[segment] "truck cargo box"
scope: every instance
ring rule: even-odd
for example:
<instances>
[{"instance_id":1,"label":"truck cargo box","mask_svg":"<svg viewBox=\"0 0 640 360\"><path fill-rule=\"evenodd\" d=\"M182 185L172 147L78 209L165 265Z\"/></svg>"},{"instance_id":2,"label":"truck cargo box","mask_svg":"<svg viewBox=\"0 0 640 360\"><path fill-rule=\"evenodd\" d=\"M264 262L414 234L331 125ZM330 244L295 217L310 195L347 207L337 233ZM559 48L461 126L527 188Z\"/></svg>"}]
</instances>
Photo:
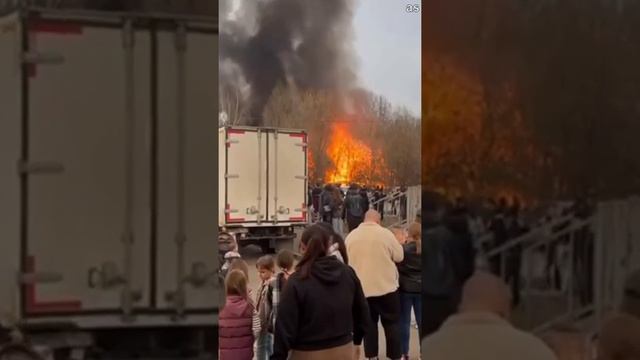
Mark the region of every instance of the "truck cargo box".
<instances>
[{"instance_id":1,"label":"truck cargo box","mask_svg":"<svg viewBox=\"0 0 640 360\"><path fill-rule=\"evenodd\" d=\"M217 19L70 11L25 9L0 15L0 195L0 312L27 324L53 321L70 322L82 328L207 325L216 325L220 294L216 273L217 204L216 187L218 42Z\"/></svg>"},{"instance_id":2,"label":"truck cargo box","mask_svg":"<svg viewBox=\"0 0 640 360\"><path fill-rule=\"evenodd\" d=\"M286 231L267 233L258 229L276 228L281 229L304 225L308 222L307 207L307 133L299 130L247 127L224 127L219 129L219 198L218 221L220 226L228 229L242 228L247 232L245 238L261 238L272 241L278 234L283 238L291 238L292 232Z\"/></svg>"}]
</instances>

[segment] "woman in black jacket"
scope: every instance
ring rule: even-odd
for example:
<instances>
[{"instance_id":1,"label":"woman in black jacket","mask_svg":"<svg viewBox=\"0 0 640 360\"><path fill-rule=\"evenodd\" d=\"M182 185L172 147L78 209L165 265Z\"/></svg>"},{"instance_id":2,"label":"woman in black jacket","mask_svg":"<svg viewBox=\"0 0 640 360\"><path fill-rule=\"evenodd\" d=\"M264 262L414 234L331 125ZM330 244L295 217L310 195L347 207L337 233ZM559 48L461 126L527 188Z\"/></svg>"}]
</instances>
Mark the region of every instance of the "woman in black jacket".
<instances>
[{"instance_id":1,"label":"woman in black jacket","mask_svg":"<svg viewBox=\"0 0 640 360\"><path fill-rule=\"evenodd\" d=\"M410 327L411 329L411 313L412 307L417 321L421 340L422 336L421 329L422 311L421 290L422 267L421 254L422 224L415 222L409 228L409 232L408 241L403 245L404 251L404 260L398 265L399 275L399 287L401 303L401 331L403 359L409 359Z\"/></svg>"},{"instance_id":2,"label":"woman in black jacket","mask_svg":"<svg viewBox=\"0 0 640 360\"><path fill-rule=\"evenodd\" d=\"M329 255L333 255L335 256L344 263L348 265L349 264L347 251L346 249L346 245L343 238L340 234L336 233L332 226L327 223L321 222L317 224L327 231L330 236L330 248ZM301 242L301 252L304 253L304 249L309 245L303 241L310 241L306 238L303 238Z\"/></svg>"},{"instance_id":3,"label":"woman in black jacket","mask_svg":"<svg viewBox=\"0 0 640 360\"><path fill-rule=\"evenodd\" d=\"M281 298L275 326L274 350L271 360L322 360L352 360L355 354L354 343L358 349L370 325L370 318L368 306L360 283L354 271L329 253L331 246L330 234L320 225L311 225L302 235L302 243L306 245L303 257L297 266L296 271L288 280Z\"/></svg>"}]
</instances>

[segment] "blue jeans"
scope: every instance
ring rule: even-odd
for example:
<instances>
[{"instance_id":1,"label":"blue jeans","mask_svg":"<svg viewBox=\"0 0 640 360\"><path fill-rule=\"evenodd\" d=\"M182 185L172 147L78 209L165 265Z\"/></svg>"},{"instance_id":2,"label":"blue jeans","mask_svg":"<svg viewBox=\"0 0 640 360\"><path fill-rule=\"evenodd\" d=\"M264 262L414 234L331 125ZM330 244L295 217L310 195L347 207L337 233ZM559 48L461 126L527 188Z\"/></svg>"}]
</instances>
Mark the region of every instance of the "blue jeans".
<instances>
[{"instance_id":1,"label":"blue jeans","mask_svg":"<svg viewBox=\"0 0 640 360\"><path fill-rule=\"evenodd\" d=\"M410 293L400 292L401 308L401 337L402 341L401 345L403 354L409 354L409 349L411 325L411 311L413 307L415 316L419 329L421 329L422 315L422 310L421 293ZM420 341L419 337L418 341Z\"/></svg>"},{"instance_id":2,"label":"blue jeans","mask_svg":"<svg viewBox=\"0 0 640 360\"><path fill-rule=\"evenodd\" d=\"M257 342L256 359L259 360L269 360L273 352L273 345L274 341L273 334L268 333L264 333L258 336Z\"/></svg>"}]
</instances>

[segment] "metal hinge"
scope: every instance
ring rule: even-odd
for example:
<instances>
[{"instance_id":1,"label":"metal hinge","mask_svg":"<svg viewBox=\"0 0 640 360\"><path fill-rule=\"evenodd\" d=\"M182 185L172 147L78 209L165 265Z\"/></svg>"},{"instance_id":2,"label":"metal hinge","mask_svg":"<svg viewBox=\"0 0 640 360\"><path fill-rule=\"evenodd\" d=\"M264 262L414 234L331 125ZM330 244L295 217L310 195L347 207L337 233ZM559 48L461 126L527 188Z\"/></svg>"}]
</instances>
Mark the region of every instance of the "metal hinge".
<instances>
[{"instance_id":1,"label":"metal hinge","mask_svg":"<svg viewBox=\"0 0 640 360\"><path fill-rule=\"evenodd\" d=\"M63 55L52 53L42 53L40 52L31 51L23 53L23 62L30 64L53 65L59 65L64 63L65 59Z\"/></svg>"},{"instance_id":2,"label":"metal hinge","mask_svg":"<svg viewBox=\"0 0 640 360\"><path fill-rule=\"evenodd\" d=\"M38 162L18 161L18 174L31 174L29 175L37 174L57 174L61 173L65 171L64 165L58 162L49 161L45 162Z\"/></svg>"},{"instance_id":3,"label":"metal hinge","mask_svg":"<svg viewBox=\"0 0 640 360\"><path fill-rule=\"evenodd\" d=\"M238 210L236 209L227 209L226 208L225 213L228 214L238 213Z\"/></svg>"},{"instance_id":4,"label":"metal hinge","mask_svg":"<svg viewBox=\"0 0 640 360\"><path fill-rule=\"evenodd\" d=\"M239 175L235 174L226 174L225 177L227 179L235 179L240 177Z\"/></svg>"},{"instance_id":5,"label":"metal hinge","mask_svg":"<svg viewBox=\"0 0 640 360\"><path fill-rule=\"evenodd\" d=\"M304 180L306 180L309 178L307 176L299 175L294 177L297 179Z\"/></svg>"},{"instance_id":6,"label":"metal hinge","mask_svg":"<svg viewBox=\"0 0 640 360\"><path fill-rule=\"evenodd\" d=\"M133 22L131 19L127 19L125 23L123 29L123 47L126 49L133 48L134 44L135 44L135 35L133 27Z\"/></svg>"},{"instance_id":7,"label":"metal hinge","mask_svg":"<svg viewBox=\"0 0 640 360\"><path fill-rule=\"evenodd\" d=\"M53 272L35 272L31 273L22 273L19 279L19 283L24 284L44 284L55 283L59 282L63 280L63 276L61 273Z\"/></svg>"},{"instance_id":8,"label":"metal hinge","mask_svg":"<svg viewBox=\"0 0 640 360\"><path fill-rule=\"evenodd\" d=\"M184 24L180 23L177 28L175 36L175 45L177 50L181 51L185 51L187 48L187 43L186 28Z\"/></svg>"}]
</instances>

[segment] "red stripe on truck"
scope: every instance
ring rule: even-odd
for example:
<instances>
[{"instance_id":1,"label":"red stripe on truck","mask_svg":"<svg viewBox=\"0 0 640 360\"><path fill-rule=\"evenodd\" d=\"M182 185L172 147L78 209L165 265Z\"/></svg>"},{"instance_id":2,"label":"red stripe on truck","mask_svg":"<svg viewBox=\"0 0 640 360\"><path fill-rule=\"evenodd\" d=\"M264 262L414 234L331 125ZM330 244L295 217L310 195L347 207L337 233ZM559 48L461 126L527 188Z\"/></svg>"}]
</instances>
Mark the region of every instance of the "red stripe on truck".
<instances>
[{"instance_id":1,"label":"red stripe on truck","mask_svg":"<svg viewBox=\"0 0 640 360\"><path fill-rule=\"evenodd\" d=\"M241 135L245 134L245 130L235 129L228 129L227 131L228 135ZM226 145L227 148L229 148L231 147L231 143L227 142Z\"/></svg>"},{"instance_id":2,"label":"red stripe on truck","mask_svg":"<svg viewBox=\"0 0 640 360\"><path fill-rule=\"evenodd\" d=\"M26 298L26 312L30 314L48 312L74 312L82 309L82 302L78 300L68 300L48 301L46 302L37 300L36 287L35 283L25 284ZM28 256L26 259L26 273L36 273L35 256Z\"/></svg>"},{"instance_id":3,"label":"red stripe on truck","mask_svg":"<svg viewBox=\"0 0 640 360\"><path fill-rule=\"evenodd\" d=\"M307 139L307 135L304 133L290 133L289 136L292 137L297 138L301 138L303 142L303 144L306 143ZM303 145L301 148L303 152L305 151L305 147Z\"/></svg>"},{"instance_id":4,"label":"red stripe on truck","mask_svg":"<svg viewBox=\"0 0 640 360\"><path fill-rule=\"evenodd\" d=\"M245 218L232 218L230 213L229 212L225 212L226 223L227 221L228 223L235 222L244 222L245 220ZM230 210L231 208L230 204L227 204L225 208L226 210Z\"/></svg>"},{"instance_id":5,"label":"red stripe on truck","mask_svg":"<svg viewBox=\"0 0 640 360\"><path fill-rule=\"evenodd\" d=\"M80 25L67 22L46 20L34 20L29 22L29 30L33 32L40 33L48 33L64 35L79 35L83 33L83 27Z\"/></svg>"},{"instance_id":6,"label":"red stripe on truck","mask_svg":"<svg viewBox=\"0 0 640 360\"><path fill-rule=\"evenodd\" d=\"M37 19L29 21L28 28L31 33L37 34L42 33L64 35L81 35L83 32L83 28L81 25L67 22L50 20ZM37 64L28 64L28 76L34 79L37 75Z\"/></svg>"},{"instance_id":7,"label":"red stripe on truck","mask_svg":"<svg viewBox=\"0 0 640 360\"><path fill-rule=\"evenodd\" d=\"M290 217L289 220L292 221L306 221L307 217L306 205L304 204L302 204L301 208L303 209L302 211L302 215L298 217Z\"/></svg>"}]
</instances>

